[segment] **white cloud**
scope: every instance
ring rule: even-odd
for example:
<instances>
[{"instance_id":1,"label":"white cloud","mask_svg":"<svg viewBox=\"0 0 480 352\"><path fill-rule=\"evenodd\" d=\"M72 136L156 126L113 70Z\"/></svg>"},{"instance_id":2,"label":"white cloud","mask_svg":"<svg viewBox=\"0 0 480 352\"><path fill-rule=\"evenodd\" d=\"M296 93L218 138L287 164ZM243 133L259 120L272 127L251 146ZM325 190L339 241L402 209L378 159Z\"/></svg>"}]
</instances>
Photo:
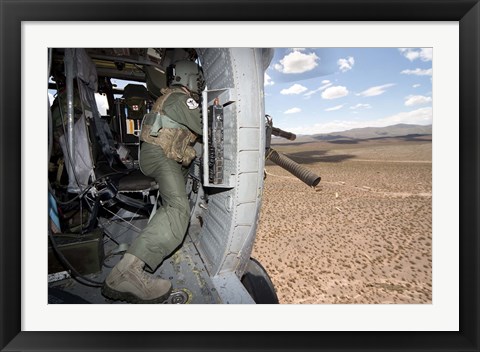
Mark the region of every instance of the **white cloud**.
<instances>
[{"instance_id":1,"label":"white cloud","mask_svg":"<svg viewBox=\"0 0 480 352\"><path fill-rule=\"evenodd\" d=\"M307 88L299 84L295 84L293 85L287 89L284 89L280 91L280 94L285 95L293 95L300 94L308 90Z\"/></svg>"},{"instance_id":2,"label":"white cloud","mask_svg":"<svg viewBox=\"0 0 480 352\"><path fill-rule=\"evenodd\" d=\"M432 61L433 57L433 49L431 48L422 48L420 54L420 59L423 61Z\"/></svg>"},{"instance_id":3,"label":"white cloud","mask_svg":"<svg viewBox=\"0 0 480 352\"><path fill-rule=\"evenodd\" d=\"M280 63L275 64L274 67L277 71L287 74L299 73L303 73L314 69L318 65L317 61L321 59L314 53L306 54L299 51L295 51L290 53L280 60Z\"/></svg>"},{"instance_id":4,"label":"white cloud","mask_svg":"<svg viewBox=\"0 0 480 352\"><path fill-rule=\"evenodd\" d=\"M376 120L365 121L359 120L337 120L325 123L315 124L310 126L288 127L284 127L289 131L296 134L303 134L305 135L323 133L339 132L355 128L372 127L384 127L402 123L409 124L428 125L432 124L432 107L427 107L407 112L403 112Z\"/></svg>"},{"instance_id":5,"label":"white cloud","mask_svg":"<svg viewBox=\"0 0 480 352\"><path fill-rule=\"evenodd\" d=\"M371 105L369 104L362 104L360 103L353 106L349 108L353 110L362 109L370 109L371 107Z\"/></svg>"},{"instance_id":6,"label":"white cloud","mask_svg":"<svg viewBox=\"0 0 480 352\"><path fill-rule=\"evenodd\" d=\"M385 93L386 89L395 85L395 84L390 83L388 84L387 84L379 86L375 86L367 89L355 95L359 96L368 97L377 96L382 94Z\"/></svg>"},{"instance_id":7,"label":"white cloud","mask_svg":"<svg viewBox=\"0 0 480 352\"><path fill-rule=\"evenodd\" d=\"M327 84L331 82L328 80L322 80L321 84L322 83L323 84Z\"/></svg>"},{"instance_id":8,"label":"white cloud","mask_svg":"<svg viewBox=\"0 0 480 352\"><path fill-rule=\"evenodd\" d=\"M433 49L431 48L399 48L399 50L408 60L413 61L417 59L419 59L422 61L432 61L433 55Z\"/></svg>"},{"instance_id":9,"label":"white cloud","mask_svg":"<svg viewBox=\"0 0 480 352\"><path fill-rule=\"evenodd\" d=\"M335 86L327 88L323 91L321 95L323 99L335 99L343 97L348 95L348 91L346 87L342 86Z\"/></svg>"},{"instance_id":10,"label":"white cloud","mask_svg":"<svg viewBox=\"0 0 480 352\"><path fill-rule=\"evenodd\" d=\"M291 114L298 113L302 111L300 108L295 107L285 111L284 114Z\"/></svg>"},{"instance_id":11,"label":"white cloud","mask_svg":"<svg viewBox=\"0 0 480 352\"><path fill-rule=\"evenodd\" d=\"M345 59L342 58L337 61L337 63L341 72L345 72L350 70L352 69L355 62L354 58L353 57L349 57Z\"/></svg>"},{"instance_id":12,"label":"white cloud","mask_svg":"<svg viewBox=\"0 0 480 352\"><path fill-rule=\"evenodd\" d=\"M412 61L418 58L419 57L419 53L418 52L411 49L405 48L401 48L399 49L403 56L405 57L411 61Z\"/></svg>"},{"instance_id":13,"label":"white cloud","mask_svg":"<svg viewBox=\"0 0 480 352\"><path fill-rule=\"evenodd\" d=\"M265 86L269 86L274 85L274 82L269 75L265 72L264 77L264 84Z\"/></svg>"},{"instance_id":14,"label":"white cloud","mask_svg":"<svg viewBox=\"0 0 480 352\"><path fill-rule=\"evenodd\" d=\"M416 88L417 88L421 86L420 84L415 84L411 87Z\"/></svg>"},{"instance_id":15,"label":"white cloud","mask_svg":"<svg viewBox=\"0 0 480 352\"><path fill-rule=\"evenodd\" d=\"M344 105L339 105L329 108L325 109L325 111L332 111L341 110L339 109L343 108Z\"/></svg>"},{"instance_id":16,"label":"white cloud","mask_svg":"<svg viewBox=\"0 0 480 352\"><path fill-rule=\"evenodd\" d=\"M412 106L426 104L432 102L432 99L433 98L424 96L418 95L414 96L410 96L406 97L405 106Z\"/></svg>"},{"instance_id":17,"label":"white cloud","mask_svg":"<svg viewBox=\"0 0 480 352\"><path fill-rule=\"evenodd\" d=\"M414 70L407 69L402 71L401 70L401 74L413 75L422 76L432 76L433 71L432 68L428 69L423 69L417 68Z\"/></svg>"},{"instance_id":18,"label":"white cloud","mask_svg":"<svg viewBox=\"0 0 480 352\"><path fill-rule=\"evenodd\" d=\"M372 127L378 127L391 125L403 123L408 124L412 124L427 125L432 123L432 107L426 107L422 108L408 112L404 112L400 113L378 120L378 125Z\"/></svg>"},{"instance_id":19,"label":"white cloud","mask_svg":"<svg viewBox=\"0 0 480 352\"><path fill-rule=\"evenodd\" d=\"M332 86L332 82L331 84L330 81L326 80L321 82L325 84L323 84L323 85L317 89L315 90L310 91L304 94L305 97L309 97L314 94L318 92L322 91L327 88L331 86ZM327 83L324 83L325 81Z\"/></svg>"}]
</instances>

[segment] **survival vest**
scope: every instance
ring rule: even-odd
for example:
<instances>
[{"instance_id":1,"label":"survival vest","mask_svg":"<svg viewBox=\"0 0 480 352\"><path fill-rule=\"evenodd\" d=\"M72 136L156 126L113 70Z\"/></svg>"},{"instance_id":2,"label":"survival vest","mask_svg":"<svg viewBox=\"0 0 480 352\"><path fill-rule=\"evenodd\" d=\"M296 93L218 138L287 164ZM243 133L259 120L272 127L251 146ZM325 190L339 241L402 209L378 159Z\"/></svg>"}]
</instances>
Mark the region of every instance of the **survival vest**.
<instances>
[{"instance_id":1,"label":"survival vest","mask_svg":"<svg viewBox=\"0 0 480 352\"><path fill-rule=\"evenodd\" d=\"M142 126L140 136L140 140L146 142L157 145L159 145L158 136L159 130L162 128L173 128L188 129L187 127L173 120L164 113L163 108L165 101L174 93L181 93L187 95L184 91L176 89L165 88L160 91L164 94L157 99L150 113L145 114L142 122Z\"/></svg>"}]
</instances>

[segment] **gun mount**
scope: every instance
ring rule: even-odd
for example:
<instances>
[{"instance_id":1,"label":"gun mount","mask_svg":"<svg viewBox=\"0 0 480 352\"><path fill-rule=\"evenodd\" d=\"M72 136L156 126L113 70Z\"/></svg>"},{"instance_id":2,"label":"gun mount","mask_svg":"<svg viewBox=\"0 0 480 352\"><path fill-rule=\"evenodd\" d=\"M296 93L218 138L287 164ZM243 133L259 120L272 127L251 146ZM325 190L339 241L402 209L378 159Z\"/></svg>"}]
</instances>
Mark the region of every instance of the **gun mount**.
<instances>
[{"instance_id":1,"label":"gun mount","mask_svg":"<svg viewBox=\"0 0 480 352\"><path fill-rule=\"evenodd\" d=\"M292 141L296 139L296 135L292 133L273 127L272 118L268 115L266 115L266 159L272 160L276 164L291 173L310 187L314 187L318 185L321 179L318 175L287 157L287 156L271 148L271 136L272 134Z\"/></svg>"}]
</instances>

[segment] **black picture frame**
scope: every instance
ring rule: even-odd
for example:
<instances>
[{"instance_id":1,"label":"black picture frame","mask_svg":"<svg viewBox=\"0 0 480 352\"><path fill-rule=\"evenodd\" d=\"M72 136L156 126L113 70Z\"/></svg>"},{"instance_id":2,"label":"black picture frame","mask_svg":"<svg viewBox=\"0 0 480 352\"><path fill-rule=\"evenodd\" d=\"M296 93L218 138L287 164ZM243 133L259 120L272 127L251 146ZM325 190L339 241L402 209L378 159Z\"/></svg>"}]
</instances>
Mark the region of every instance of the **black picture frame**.
<instances>
[{"instance_id":1,"label":"black picture frame","mask_svg":"<svg viewBox=\"0 0 480 352\"><path fill-rule=\"evenodd\" d=\"M479 103L480 7L479 0L298 0L294 1L244 0L229 1L211 0L142 0L108 1L0 0L1 26L0 58L1 74L1 100L0 219L1 226L0 259L1 288L0 301L0 348L4 351L148 351L263 351L270 350L293 351L322 350L337 351L389 351L480 351L479 324L479 230L478 226L479 176ZM205 21L460 21L460 207L459 211L460 231L460 330L456 332L211 332L27 332L21 331L21 126L21 21L82 21L160 21L164 20Z\"/></svg>"}]
</instances>

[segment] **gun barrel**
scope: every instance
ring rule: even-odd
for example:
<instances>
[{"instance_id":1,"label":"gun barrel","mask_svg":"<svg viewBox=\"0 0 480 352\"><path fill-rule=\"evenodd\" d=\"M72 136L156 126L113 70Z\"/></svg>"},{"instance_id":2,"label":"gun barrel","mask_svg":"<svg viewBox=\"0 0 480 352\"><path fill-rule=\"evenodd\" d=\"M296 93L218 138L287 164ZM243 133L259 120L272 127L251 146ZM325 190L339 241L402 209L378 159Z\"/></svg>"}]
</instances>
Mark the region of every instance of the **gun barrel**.
<instances>
[{"instance_id":1,"label":"gun barrel","mask_svg":"<svg viewBox=\"0 0 480 352\"><path fill-rule=\"evenodd\" d=\"M277 150L270 149L269 157L272 161L292 174L311 187L317 186L321 179L321 177L304 167L300 165L286 156L276 151Z\"/></svg>"},{"instance_id":2,"label":"gun barrel","mask_svg":"<svg viewBox=\"0 0 480 352\"><path fill-rule=\"evenodd\" d=\"M292 133L285 131L275 127L272 127L272 134L276 136L282 137L287 139L293 141L296 139L296 135Z\"/></svg>"}]
</instances>

